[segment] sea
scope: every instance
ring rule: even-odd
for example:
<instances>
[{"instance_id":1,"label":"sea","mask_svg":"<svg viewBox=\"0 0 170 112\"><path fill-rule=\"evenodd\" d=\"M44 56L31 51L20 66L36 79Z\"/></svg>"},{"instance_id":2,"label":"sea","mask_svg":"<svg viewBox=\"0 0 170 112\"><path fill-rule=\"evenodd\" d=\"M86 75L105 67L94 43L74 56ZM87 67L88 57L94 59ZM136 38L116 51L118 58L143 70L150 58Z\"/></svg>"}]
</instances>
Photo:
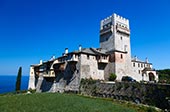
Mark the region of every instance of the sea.
<instances>
[{"instance_id":1,"label":"sea","mask_svg":"<svg viewBox=\"0 0 170 112\"><path fill-rule=\"evenodd\" d=\"M15 85L17 76L13 75L9 76L11 75L0 75L0 94L8 93L11 92L15 92ZM27 90L28 88L28 84L29 76L22 76L21 81L21 90Z\"/></svg>"}]
</instances>

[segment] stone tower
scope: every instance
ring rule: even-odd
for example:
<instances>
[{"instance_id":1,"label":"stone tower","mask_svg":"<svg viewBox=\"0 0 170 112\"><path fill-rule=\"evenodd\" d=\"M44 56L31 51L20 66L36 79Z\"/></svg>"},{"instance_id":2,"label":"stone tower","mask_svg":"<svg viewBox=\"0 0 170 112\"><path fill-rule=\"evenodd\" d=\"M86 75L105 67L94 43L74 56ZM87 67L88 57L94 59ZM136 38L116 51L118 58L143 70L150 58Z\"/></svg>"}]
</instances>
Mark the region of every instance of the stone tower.
<instances>
[{"instance_id":1,"label":"stone tower","mask_svg":"<svg viewBox=\"0 0 170 112\"><path fill-rule=\"evenodd\" d=\"M104 78L108 78L108 74L110 74L110 72L115 73L117 76L117 80L121 80L122 76L130 76L132 75L131 56L130 37L130 31L129 24L129 20L122 17L118 15L114 14L109 17L108 17L103 20L101 20L100 27L100 47L103 49L107 50L107 51L110 55L110 63L106 68L105 73L107 77Z\"/></svg>"}]
</instances>

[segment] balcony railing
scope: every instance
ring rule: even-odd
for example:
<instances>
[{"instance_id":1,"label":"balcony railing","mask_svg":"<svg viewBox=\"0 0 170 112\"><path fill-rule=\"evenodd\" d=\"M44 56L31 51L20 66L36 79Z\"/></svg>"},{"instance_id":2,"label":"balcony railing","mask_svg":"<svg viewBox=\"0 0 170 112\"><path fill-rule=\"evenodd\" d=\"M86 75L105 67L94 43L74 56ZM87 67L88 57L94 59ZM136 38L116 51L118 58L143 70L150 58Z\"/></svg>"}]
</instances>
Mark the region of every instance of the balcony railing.
<instances>
[{"instance_id":1,"label":"balcony railing","mask_svg":"<svg viewBox=\"0 0 170 112\"><path fill-rule=\"evenodd\" d=\"M49 72L44 72L43 75L43 77L55 77L55 75L54 71L47 71Z\"/></svg>"},{"instance_id":2,"label":"balcony railing","mask_svg":"<svg viewBox=\"0 0 170 112\"><path fill-rule=\"evenodd\" d=\"M102 56L98 57L97 61L98 59L98 63L108 63L109 61L108 62L108 57L105 57Z\"/></svg>"},{"instance_id":3,"label":"balcony railing","mask_svg":"<svg viewBox=\"0 0 170 112\"><path fill-rule=\"evenodd\" d=\"M124 33L128 35L130 35L130 30L128 28L122 27L117 25L116 27L117 31Z\"/></svg>"},{"instance_id":4,"label":"balcony railing","mask_svg":"<svg viewBox=\"0 0 170 112\"><path fill-rule=\"evenodd\" d=\"M110 26L106 28L104 28L101 30L100 31L100 35L104 34L108 32L111 32L112 30L111 31L112 27Z\"/></svg>"},{"instance_id":5,"label":"balcony railing","mask_svg":"<svg viewBox=\"0 0 170 112\"><path fill-rule=\"evenodd\" d=\"M74 54L70 59L67 60L70 61L76 61L77 63L78 59L78 56L77 58Z\"/></svg>"}]
</instances>

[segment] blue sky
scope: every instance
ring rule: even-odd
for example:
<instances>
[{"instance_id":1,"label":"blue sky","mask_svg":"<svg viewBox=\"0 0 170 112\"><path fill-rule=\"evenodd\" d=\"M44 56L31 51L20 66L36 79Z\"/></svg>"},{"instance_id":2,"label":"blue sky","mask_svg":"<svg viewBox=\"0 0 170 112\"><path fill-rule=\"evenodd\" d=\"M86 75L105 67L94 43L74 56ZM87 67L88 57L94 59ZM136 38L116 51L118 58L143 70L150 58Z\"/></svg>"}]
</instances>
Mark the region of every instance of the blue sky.
<instances>
[{"instance_id":1,"label":"blue sky","mask_svg":"<svg viewBox=\"0 0 170 112\"><path fill-rule=\"evenodd\" d=\"M16 75L18 70L19 66L23 67L23 75L29 75L29 65L39 63L40 59L44 60L48 60L52 55L59 56L63 53L66 47L71 51L78 49L79 43L84 47L99 47L99 30L100 20L106 17L111 15L112 13L116 13L124 17L129 19L130 23L131 33L131 42L132 56L137 55L142 61L148 56L149 61L153 63L154 68L159 69L170 68L170 4L170 0L0 0L0 75Z\"/></svg>"}]
</instances>

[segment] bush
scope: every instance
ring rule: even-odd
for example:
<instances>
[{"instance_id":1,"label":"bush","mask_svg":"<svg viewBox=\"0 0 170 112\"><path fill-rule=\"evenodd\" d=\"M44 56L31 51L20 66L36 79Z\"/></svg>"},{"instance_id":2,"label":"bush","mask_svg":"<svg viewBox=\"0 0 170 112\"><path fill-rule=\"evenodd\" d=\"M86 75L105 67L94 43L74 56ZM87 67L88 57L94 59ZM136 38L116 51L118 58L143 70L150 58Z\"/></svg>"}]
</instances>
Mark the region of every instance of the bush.
<instances>
[{"instance_id":1,"label":"bush","mask_svg":"<svg viewBox=\"0 0 170 112\"><path fill-rule=\"evenodd\" d=\"M117 78L116 74L112 73L111 72L109 79L109 81L115 81L116 77Z\"/></svg>"}]
</instances>

